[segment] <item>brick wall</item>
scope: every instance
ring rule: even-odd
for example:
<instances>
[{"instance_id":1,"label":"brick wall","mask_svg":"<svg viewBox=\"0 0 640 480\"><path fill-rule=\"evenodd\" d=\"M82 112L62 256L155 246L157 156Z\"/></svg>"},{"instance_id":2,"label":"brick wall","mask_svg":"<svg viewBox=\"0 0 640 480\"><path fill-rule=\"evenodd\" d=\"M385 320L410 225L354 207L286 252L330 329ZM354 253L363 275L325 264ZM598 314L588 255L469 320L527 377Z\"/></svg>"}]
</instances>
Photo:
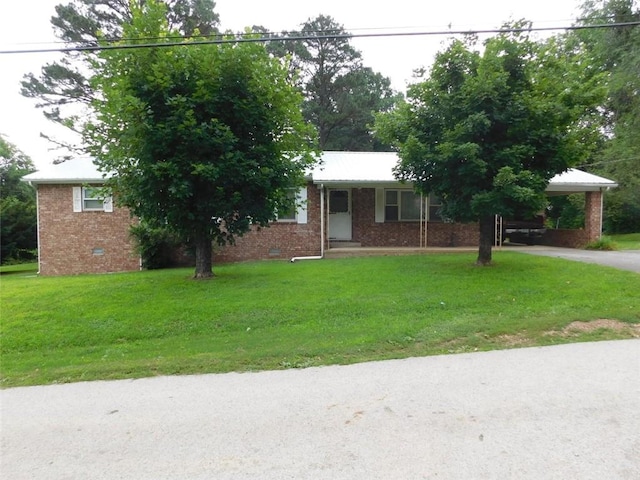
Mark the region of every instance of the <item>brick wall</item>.
<instances>
[{"instance_id":1,"label":"brick wall","mask_svg":"<svg viewBox=\"0 0 640 480\"><path fill-rule=\"evenodd\" d=\"M547 229L541 239L541 244L551 246L570 248L582 248L588 243L586 231L583 229Z\"/></svg>"},{"instance_id":2,"label":"brick wall","mask_svg":"<svg viewBox=\"0 0 640 480\"><path fill-rule=\"evenodd\" d=\"M132 220L127 209L115 207L112 213L97 211L73 212L73 202L72 185L55 185L39 184L38 189L40 274L45 275L57 275L91 273L101 273L139 270L139 257L135 251L133 242L129 235L129 230Z\"/></svg>"},{"instance_id":3,"label":"brick wall","mask_svg":"<svg viewBox=\"0 0 640 480\"><path fill-rule=\"evenodd\" d=\"M427 242L428 246L437 247L461 247L478 246L480 237L479 232L479 227L477 223L453 223L429 222L427 228Z\"/></svg>"},{"instance_id":4,"label":"brick wall","mask_svg":"<svg viewBox=\"0 0 640 480\"><path fill-rule=\"evenodd\" d=\"M272 259L289 259L296 256L316 256L321 254L320 215L320 189L309 182L307 189L307 201L308 223L304 224L293 222L272 222L269 227L260 229L253 227L251 231L236 239L236 244L222 247L214 246L214 263L220 263L249 260Z\"/></svg>"},{"instance_id":5,"label":"brick wall","mask_svg":"<svg viewBox=\"0 0 640 480\"><path fill-rule=\"evenodd\" d=\"M363 247L420 247L420 222L395 222L375 223L375 188L352 189L353 233L353 241L360 242ZM456 223L429 222L427 226L427 246L440 247L477 246L479 242L479 231L477 223L464 224Z\"/></svg>"}]
</instances>

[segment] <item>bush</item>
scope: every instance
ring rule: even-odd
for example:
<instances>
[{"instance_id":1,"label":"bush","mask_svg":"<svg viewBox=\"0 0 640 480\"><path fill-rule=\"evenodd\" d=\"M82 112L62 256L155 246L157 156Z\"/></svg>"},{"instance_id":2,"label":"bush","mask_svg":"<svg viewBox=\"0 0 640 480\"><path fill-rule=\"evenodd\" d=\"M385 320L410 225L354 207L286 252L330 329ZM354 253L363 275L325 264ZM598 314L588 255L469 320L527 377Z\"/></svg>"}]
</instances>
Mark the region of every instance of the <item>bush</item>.
<instances>
[{"instance_id":1,"label":"bush","mask_svg":"<svg viewBox=\"0 0 640 480\"><path fill-rule=\"evenodd\" d=\"M605 195L605 208L603 222L603 227L604 231L610 234L633 233L640 231L640 188L636 187L634 188L622 188L618 191L608 192Z\"/></svg>"},{"instance_id":2,"label":"bush","mask_svg":"<svg viewBox=\"0 0 640 480\"><path fill-rule=\"evenodd\" d=\"M32 261L37 255L37 219L35 197L23 199L16 196L8 196L0 199L0 264L6 264L12 262Z\"/></svg>"},{"instance_id":3,"label":"bush","mask_svg":"<svg viewBox=\"0 0 640 480\"><path fill-rule=\"evenodd\" d=\"M607 236L602 236L599 240L588 243L585 248L589 250L596 250L611 251L618 250L618 246L613 240L613 239Z\"/></svg>"},{"instance_id":4,"label":"bush","mask_svg":"<svg viewBox=\"0 0 640 480\"><path fill-rule=\"evenodd\" d=\"M141 255L143 268L151 270L156 269L168 268L174 266L176 253L182 245L179 236L165 227L156 227L142 222L131 227L131 235L136 239L138 253Z\"/></svg>"}]
</instances>

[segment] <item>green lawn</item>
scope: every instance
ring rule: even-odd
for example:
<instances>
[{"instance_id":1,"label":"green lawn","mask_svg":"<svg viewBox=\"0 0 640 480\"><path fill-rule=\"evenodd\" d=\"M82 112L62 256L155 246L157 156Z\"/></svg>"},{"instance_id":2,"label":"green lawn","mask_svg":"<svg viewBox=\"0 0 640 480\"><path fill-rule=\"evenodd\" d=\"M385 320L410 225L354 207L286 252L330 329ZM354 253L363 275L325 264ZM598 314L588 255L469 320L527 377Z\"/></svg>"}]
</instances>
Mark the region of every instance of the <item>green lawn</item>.
<instances>
[{"instance_id":1,"label":"green lawn","mask_svg":"<svg viewBox=\"0 0 640 480\"><path fill-rule=\"evenodd\" d=\"M240 371L308 366L575 341L630 337L633 329L614 330L598 329L585 333L561 333L570 322L611 318L627 324L640 324L640 274L514 252L494 252L495 267L474 267L475 253L412 256L373 257L297 262L266 261L219 266L214 281L191 281L189 269L68 277L33 277L4 275L0 278L2 387L99 379L126 378L165 374Z\"/></svg>"},{"instance_id":2,"label":"green lawn","mask_svg":"<svg viewBox=\"0 0 640 480\"><path fill-rule=\"evenodd\" d=\"M612 239L617 245L619 250L640 250L640 233L633 233L629 234L623 234L609 235Z\"/></svg>"}]
</instances>

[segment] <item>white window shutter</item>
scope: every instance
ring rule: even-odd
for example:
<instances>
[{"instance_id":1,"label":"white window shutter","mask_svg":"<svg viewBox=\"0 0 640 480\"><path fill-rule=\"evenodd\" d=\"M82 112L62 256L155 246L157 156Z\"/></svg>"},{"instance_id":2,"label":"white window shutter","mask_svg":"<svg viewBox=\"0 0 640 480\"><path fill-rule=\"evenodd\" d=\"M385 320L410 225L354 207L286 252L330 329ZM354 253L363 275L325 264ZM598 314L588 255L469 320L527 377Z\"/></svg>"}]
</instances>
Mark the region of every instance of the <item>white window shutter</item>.
<instances>
[{"instance_id":1,"label":"white window shutter","mask_svg":"<svg viewBox=\"0 0 640 480\"><path fill-rule=\"evenodd\" d=\"M297 204L297 223L302 224L308 224L308 207L307 202L308 198L307 191L307 187L302 187L299 191L296 197Z\"/></svg>"},{"instance_id":2,"label":"white window shutter","mask_svg":"<svg viewBox=\"0 0 640 480\"><path fill-rule=\"evenodd\" d=\"M82 187L74 187L72 188L73 192L73 212L82 212Z\"/></svg>"},{"instance_id":3,"label":"white window shutter","mask_svg":"<svg viewBox=\"0 0 640 480\"><path fill-rule=\"evenodd\" d=\"M385 193L383 188L375 188L375 223L384 223L385 215Z\"/></svg>"},{"instance_id":4,"label":"white window shutter","mask_svg":"<svg viewBox=\"0 0 640 480\"><path fill-rule=\"evenodd\" d=\"M104 198L103 204L104 212L108 212L109 213L113 212L113 203L112 196L108 196Z\"/></svg>"}]
</instances>

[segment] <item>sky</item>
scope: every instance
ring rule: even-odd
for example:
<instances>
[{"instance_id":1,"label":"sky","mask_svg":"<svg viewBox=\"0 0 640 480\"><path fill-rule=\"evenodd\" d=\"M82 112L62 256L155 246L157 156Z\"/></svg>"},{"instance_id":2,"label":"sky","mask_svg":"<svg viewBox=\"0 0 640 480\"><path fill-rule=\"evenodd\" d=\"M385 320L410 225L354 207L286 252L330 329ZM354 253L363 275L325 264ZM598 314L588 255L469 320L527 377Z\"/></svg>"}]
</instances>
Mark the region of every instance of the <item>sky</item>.
<instances>
[{"instance_id":1,"label":"sky","mask_svg":"<svg viewBox=\"0 0 640 480\"><path fill-rule=\"evenodd\" d=\"M577 16L581 0L448 0L395 0L391 2L376 2L352 0L325 0L319 1L291 0L216 0L216 10L220 17L220 25L223 30L242 31L246 26L260 25L274 31L298 29L302 23L321 14L330 15L348 31L355 33L387 32L391 31L414 32L457 30L475 30L497 28L506 21L524 18L533 22L536 27L566 26L571 24ZM42 167L52 162L61 153L51 149L54 146L40 136L41 132L62 139L71 139L65 129L47 121L33 99L20 96L20 81L25 73L37 73L44 64L61 57L59 53L0 55L0 134L32 158L37 167ZM391 79L393 88L404 93L415 69L430 66L436 52L446 46L447 36L407 36L352 39L352 45L362 52L363 64ZM55 10L55 6L68 0L0 0L0 50L50 48L56 39L49 21Z\"/></svg>"}]
</instances>

